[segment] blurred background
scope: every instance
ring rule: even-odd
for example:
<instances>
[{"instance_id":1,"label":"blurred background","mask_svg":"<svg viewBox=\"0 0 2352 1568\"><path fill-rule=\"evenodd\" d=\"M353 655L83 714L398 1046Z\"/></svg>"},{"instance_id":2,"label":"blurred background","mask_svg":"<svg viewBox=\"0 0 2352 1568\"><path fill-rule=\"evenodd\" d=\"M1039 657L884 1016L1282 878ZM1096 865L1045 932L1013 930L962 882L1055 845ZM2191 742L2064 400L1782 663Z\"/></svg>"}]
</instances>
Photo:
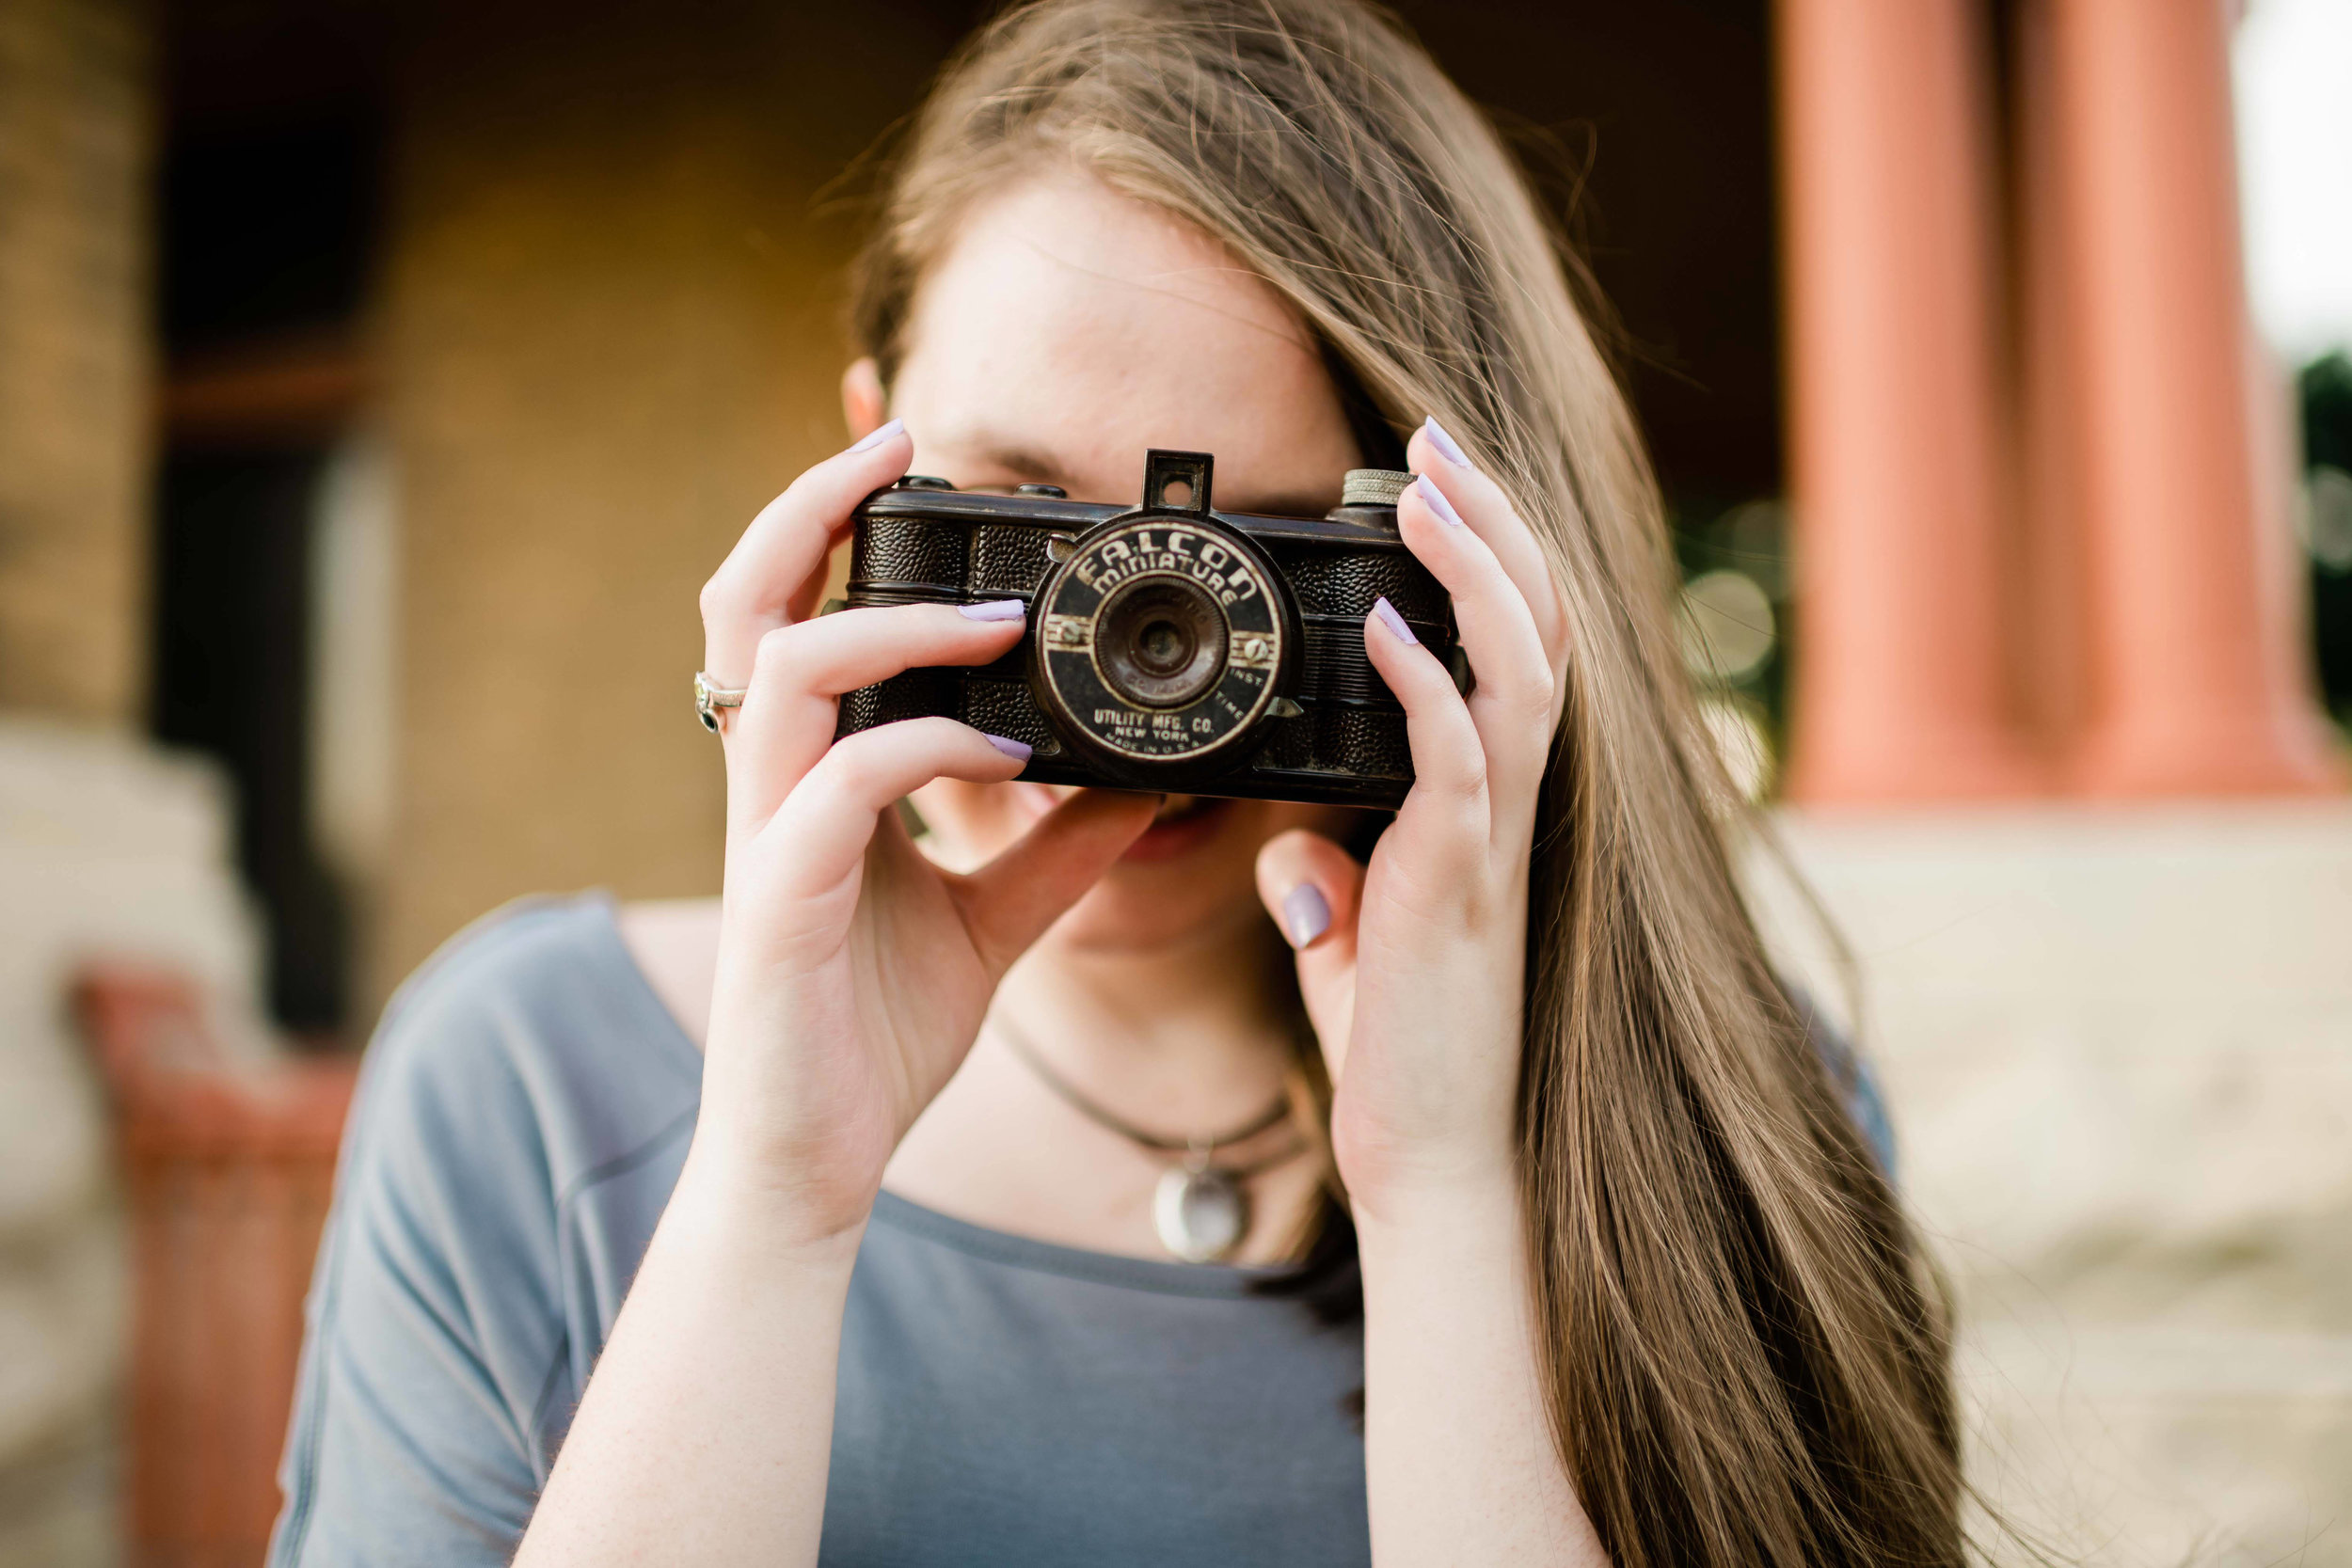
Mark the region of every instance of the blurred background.
<instances>
[{"instance_id":1,"label":"blurred background","mask_svg":"<svg viewBox=\"0 0 2352 1568\"><path fill-rule=\"evenodd\" d=\"M1955 1281L1979 1485L2060 1546L2106 1562L2352 1563L2352 814L2344 790L2352 661L2352 5L2340 0L1431 0L1400 8L1445 66L1522 144L1617 315L1618 351L1673 511L1690 659L1715 731L1786 854L1756 847L1755 896L1789 968L1842 1007L1883 1065L1902 1144L1902 1178ZM255 1563L270 1518L300 1304L355 1056L393 985L468 920L519 894L601 885L631 897L716 891L723 781L686 696L701 651L694 592L757 506L840 443L843 286L867 189L853 169L984 8L956 0L0 0L0 1564Z\"/></svg>"}]
</instances>

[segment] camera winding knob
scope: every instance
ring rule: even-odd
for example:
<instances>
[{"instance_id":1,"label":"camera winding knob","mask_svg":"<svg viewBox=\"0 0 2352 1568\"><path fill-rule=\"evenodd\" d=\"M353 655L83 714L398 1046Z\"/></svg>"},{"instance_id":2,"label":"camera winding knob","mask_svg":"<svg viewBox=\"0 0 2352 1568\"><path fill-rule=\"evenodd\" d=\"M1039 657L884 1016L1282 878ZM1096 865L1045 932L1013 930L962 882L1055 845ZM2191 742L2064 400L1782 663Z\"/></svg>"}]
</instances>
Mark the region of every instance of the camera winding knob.
<instances>
[{"instance_id":1,"label":"camera winding knob","mask_svg":"<svg viewBox=\"0 0 2352 1568\"><path fill-rule=\"evenodd\" d=\"M1347 470L1343 479L1342 507L1375 506L1393 508L1397 505L1405 488L1412 483L1418 475L1410 471L1362 468Z\"/></svg>"}]
</instances>

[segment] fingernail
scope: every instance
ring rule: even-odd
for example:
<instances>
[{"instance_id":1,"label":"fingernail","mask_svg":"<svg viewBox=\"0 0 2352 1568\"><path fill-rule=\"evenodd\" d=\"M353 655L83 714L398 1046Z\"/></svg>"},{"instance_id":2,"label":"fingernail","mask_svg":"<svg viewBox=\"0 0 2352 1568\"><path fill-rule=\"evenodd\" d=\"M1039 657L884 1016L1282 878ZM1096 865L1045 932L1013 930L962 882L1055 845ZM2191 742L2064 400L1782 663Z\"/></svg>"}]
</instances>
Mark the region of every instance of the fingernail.
<instances>
[{"instance_id":1,"label":"fingernail","mask_svg":"<svg viewBox=\"0 0 2352 1568\"><path fill-rule=\"evenodd\" d=\"M1018 761L1025 763L1032 756L1033 747L1016 739L993 735L985 735L985 738L1000 752Z\"/></svg>"},{"instance_id":2,"label":"fingernail","mask_svg":"<svg viewBox=\"0 0 2352 1568\"><path fill-rule=\"evenodd\" d=\"M1025 615L1025 602L1016 598L960 605L958 609L960 614L971 620L982 622L1003 622L1023 620Z\"/></svg>"},{"instance_id":3,"label":"fingernail","mask_svg":"<svg viewBox=\"0 0 2352 1568\"><path fill-rule=\"evenodd\" d=\"M1329 928L1330 911L1327 901L1318 888L1312 883L1301 883L1284 897L1282 923L1286 936L1295 948L1302 949L1310 945Z\"/></svg>"},{"instance_id":4,"label":"fingernail","mask_svg":"<svg viewBox=\"0 0 2352 1568\"><path fill-rule=\"evenodd\" d=\"M856 454L871 451L902 433L905 427L902 420L894 418L853 443L849 451Z\"/></svg>"},{"instance_id":5,"label":"fingernail","mask_svg":"<svg viewBox=\"0 0 2352 1568\"><path fill-rule=\"evenodd\" d=\"M1433 415L1426 418L1423 428L1436 451L1450 463L1458 467L1467 469L1472 467L1470 461L1457 442L1438 422Z\"/></svg>"},{"instance_id":6,"label":"fingernail","mask_svg":"<svg viewBox=\"0 0 2352 1568\"><path fill-rule=\"evenodd\" d=\"M1440 522L1454 527L1463 526L1461 518L1442 493L1423 475L1414 482L1416 489Z\"/></svg>"},{"instance_id":7,"label":"fingernail","mask_svg":"<svg viewBox=\"0 0 2352 1568\"><path fill-rule=\"evenodd\" d=\"M1386 597L1376 598L1372 614L1390 634L1405 644L1416 644L1419 641L1409 626Z\"/></svg>"}]
</instances>

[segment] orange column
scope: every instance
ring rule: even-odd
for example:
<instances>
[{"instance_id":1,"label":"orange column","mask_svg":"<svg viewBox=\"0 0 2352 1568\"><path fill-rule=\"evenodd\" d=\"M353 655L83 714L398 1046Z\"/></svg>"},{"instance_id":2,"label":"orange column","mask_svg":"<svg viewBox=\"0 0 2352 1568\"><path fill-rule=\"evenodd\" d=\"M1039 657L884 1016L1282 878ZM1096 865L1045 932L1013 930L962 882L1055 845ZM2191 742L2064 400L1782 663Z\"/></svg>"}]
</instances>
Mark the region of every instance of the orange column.
<instances>
[{"instance_id":1,"label":"orange column","mask_svg":"<svg viewBox=\"0 0 2352 1568\"><path fill-rule=\"evenodd\" d=\"M2021 0L2012 9L2010 60L2013 300L2016 353L2014 440L2016 516L2010 668L2016 678L2021 718L2046 756L2061 760L2080 739L2089 698L2082 489L2084 404L2070 293L2075 272L2066 250L2068 198L2058 150L2053 25L2048 0Z\"/></svg>"},{"instance_id":2,"label":"orange column","mask_svg":"<svg viewBox=\"0 0 2352 1568\"><path fill-rule=\"evenodd\" d=\"M2218 0L2053 0L2056 124L2068 198L2068 299L2083 395L2081 471L2090 640L2090 726L2074 763L2076 787L2105 796L2290 792L2332 787L2334 775L2278 584L2279 542L2265 536L2286 522L2260 512L2249 424L2245 310L2223 7Z\"/></svg>"},{"instance_id":3,"label":"orange column","mask_svg":"<svg viewBox=\"0 0 2352 1568\"><path fill-rule=\"evenodd\" d=\"M1983 21L1972 0L1781 0L1777 14L1792 461L1800 599L1794 679L1791 795L1808 802L1881 802L2020 794L2039 783L2013 729L2003 684L1989 122Z\"/></svg>"}]
</instances>

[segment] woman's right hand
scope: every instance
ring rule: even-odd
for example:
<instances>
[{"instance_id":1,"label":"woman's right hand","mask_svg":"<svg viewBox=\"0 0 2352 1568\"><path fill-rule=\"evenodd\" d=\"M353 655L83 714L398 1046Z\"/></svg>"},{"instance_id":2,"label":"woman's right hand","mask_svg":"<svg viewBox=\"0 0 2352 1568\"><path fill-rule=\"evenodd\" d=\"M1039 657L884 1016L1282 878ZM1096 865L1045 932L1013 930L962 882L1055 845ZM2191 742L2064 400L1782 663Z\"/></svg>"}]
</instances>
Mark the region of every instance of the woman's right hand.
<instances>
[{"instance_id":1,"label":"woman's right hand","mask_svg":"<svg viewBox=\"0 0 2352 1568\"><path fill-rule=\"evenodd\" d=\"M702 1103L689 1171L781 1202L787 1241L813 1243L853 1235L865 1220L897 1142L962 1061L1003 971L1100 877L1150 822L1154 798L1089 790L1071 797L991 863L965 877L927 861L891 806L934 778L1003 783L1019 773L1028 752L943 716L903 721L834 740L837 697L917 666L986 664L1010 650L1022 633L1018 600L982 619L950 604L870 608L812 617L829 551L861 499L906 472L913 444L896 421L806 472L760 514L701 594L709 675L749 692L723 726L729 800L723 911Z\"/></svg>"}]
</instances>

